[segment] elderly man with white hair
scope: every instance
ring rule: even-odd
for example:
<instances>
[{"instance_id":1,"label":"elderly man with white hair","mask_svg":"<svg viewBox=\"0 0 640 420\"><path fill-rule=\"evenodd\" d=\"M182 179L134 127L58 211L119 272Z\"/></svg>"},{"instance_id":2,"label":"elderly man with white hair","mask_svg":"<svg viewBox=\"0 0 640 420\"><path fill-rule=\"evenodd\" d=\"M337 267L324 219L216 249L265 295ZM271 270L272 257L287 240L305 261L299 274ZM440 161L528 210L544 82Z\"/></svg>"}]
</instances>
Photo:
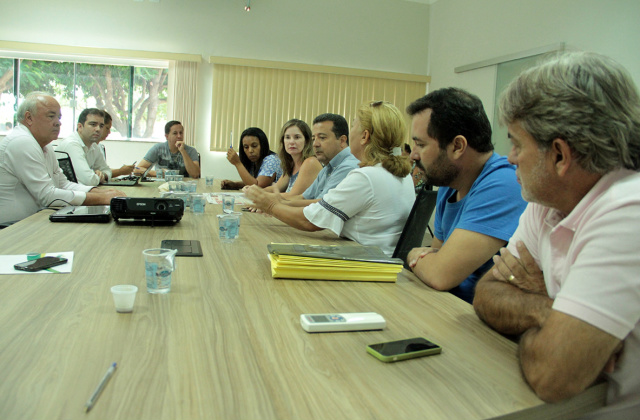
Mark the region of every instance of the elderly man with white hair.
<instances>
[{"instance_id":1,"label":"elderly man with white hair","mask_svg":"<svg viewBox=\"0 0 640 420\"><path fill-rule=\"evenodd\" d=\"M59 167L54 151L49 144L59 136L61 115L60 106L56 99L43 92L33 92L27 96L18 109L17 119L19 123L0 143L0 224L7 225L23 219L46 207L72 205L108 205L112 197L125 196L122 192L111 189L99 189L70 182Z\"/></svg>"}]
</instances>

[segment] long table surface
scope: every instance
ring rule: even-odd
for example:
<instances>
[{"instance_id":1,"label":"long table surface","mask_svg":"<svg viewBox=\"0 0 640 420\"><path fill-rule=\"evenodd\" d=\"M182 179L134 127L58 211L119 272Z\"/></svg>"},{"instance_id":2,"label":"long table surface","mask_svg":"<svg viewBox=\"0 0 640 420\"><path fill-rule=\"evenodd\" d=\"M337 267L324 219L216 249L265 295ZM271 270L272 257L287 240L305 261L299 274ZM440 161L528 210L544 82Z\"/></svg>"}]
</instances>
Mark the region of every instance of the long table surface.
<instances>
[{"instance_id":1,"label":"long table surface","mask_svg":"<svg viewBox=\"0 0 640 420\"><path fill-rule=\"evenodd\" d=\"M1 275L0 282L0 419L404 419L565 418L604 404L605 384L595 385L579 396L559 404L546 404L536 397L520 375L516 344L491 330L477 318L471 306L449 294L432 290L404 269L396 283L351 282L272 279L266 247L269 242L294 242L320 244L351 243L325 231L310 233L298 231L264 214L243 213L239 239L230 244L219 242L216 217L222 206L208 204L204 215L194 215L188 211L176 226L148 226L119 223L98 224L52 223L47 220L51 210L42 211L0 232L0 255L74 251L73 271L69 274ZM178 257L170 294L158 295L147 294L141 250L159 247L163 239L200 239L204 258ZM300 313L378 312L387 319L387 327L382 331L309 334L299 324ZM441 355L385 364L366 353L367 344L423 336L443 346ZM133 284L139 287L133 314L116 313L109 287L118 284ZM85 414L84 405L112 361L119 366L91 412ZM122 189L130 196L156 196L158 182ZM198 191L207 191L203 181L199 181Z\"/></svg>"}]
</instances>

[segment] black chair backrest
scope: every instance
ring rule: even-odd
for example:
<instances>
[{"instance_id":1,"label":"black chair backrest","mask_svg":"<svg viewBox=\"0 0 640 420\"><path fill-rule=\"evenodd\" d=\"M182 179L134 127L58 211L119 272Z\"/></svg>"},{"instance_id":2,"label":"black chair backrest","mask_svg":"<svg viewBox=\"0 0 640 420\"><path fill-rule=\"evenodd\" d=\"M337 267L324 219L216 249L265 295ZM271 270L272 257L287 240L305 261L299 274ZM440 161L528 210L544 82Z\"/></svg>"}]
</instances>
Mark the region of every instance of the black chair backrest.
<instances>
[{"instance_id":1,"label":"black chair backrest","mask_svg":"<svg viewBox=\"0 0 640 420\"><path fill-rule=\"evenodd\" d=\"M402 259L404 262L404 268L410 269L406 260L408 254L413 248L422 246L425 232L428 228L432 238L433 234L428 224L436 205L437 192L422 188L416 197L414 205L406 222L393 254L393 257Z\"/></svg>"},{"instance_id":2,"label":"black chair backrest","mask_svg":"<svg viewBox=\"0 0 640 420\"><path fill-rule=\"evenodd\" d=\"M77 183L77 178L76 178L72 163L68 153L61 151L56 150L55 153L63 156L57 158L60 167L68 180L72 182Z\"/></svg>"}]
</instances>

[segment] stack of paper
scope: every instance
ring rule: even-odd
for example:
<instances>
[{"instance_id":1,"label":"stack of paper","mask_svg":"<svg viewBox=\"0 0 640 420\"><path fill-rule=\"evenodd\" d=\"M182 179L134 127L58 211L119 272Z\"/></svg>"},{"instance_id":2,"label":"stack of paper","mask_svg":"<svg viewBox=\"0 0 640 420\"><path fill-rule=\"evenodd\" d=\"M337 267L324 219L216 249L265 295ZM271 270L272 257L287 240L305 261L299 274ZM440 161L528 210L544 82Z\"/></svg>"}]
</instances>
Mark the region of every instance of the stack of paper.
<instances>
[{"instance_id":1,"label":"stack of paper","mask_svg":"<svg viewBox=\"0 0 640 420\"><path fill-rule=\"evenodd\" d=\"M273 243L268 245L269 257L271 261L272 277L277 278L310 279L315 280L333 280L395 282L398 273L402 270L403 264L402 260L388 257L380 248L372 246L346 245L332 245L282 244Z\"/></svg>"}]
</instances>

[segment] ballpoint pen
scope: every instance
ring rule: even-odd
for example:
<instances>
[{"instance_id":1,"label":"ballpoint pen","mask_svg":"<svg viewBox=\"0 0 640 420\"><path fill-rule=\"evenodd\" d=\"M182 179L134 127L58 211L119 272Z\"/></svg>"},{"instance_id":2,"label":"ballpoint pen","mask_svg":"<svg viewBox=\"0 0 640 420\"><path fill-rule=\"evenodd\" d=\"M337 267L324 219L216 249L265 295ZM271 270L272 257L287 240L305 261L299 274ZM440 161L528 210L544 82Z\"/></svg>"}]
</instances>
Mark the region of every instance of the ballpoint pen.
<instances>
[{"instance_id":1,"label":"ballpoint pen","mask_svg":"<svg viewBox=\"0 0 640 420\"><path fill-rule=\"evenodd\" d=\"M108 382L110 378L113 374L117 366L115 361L108 369L104 376L91 396L85 405L86 409L86 412L90 411L93 407L98 398Z\"/></svg>"}]
</instances>

